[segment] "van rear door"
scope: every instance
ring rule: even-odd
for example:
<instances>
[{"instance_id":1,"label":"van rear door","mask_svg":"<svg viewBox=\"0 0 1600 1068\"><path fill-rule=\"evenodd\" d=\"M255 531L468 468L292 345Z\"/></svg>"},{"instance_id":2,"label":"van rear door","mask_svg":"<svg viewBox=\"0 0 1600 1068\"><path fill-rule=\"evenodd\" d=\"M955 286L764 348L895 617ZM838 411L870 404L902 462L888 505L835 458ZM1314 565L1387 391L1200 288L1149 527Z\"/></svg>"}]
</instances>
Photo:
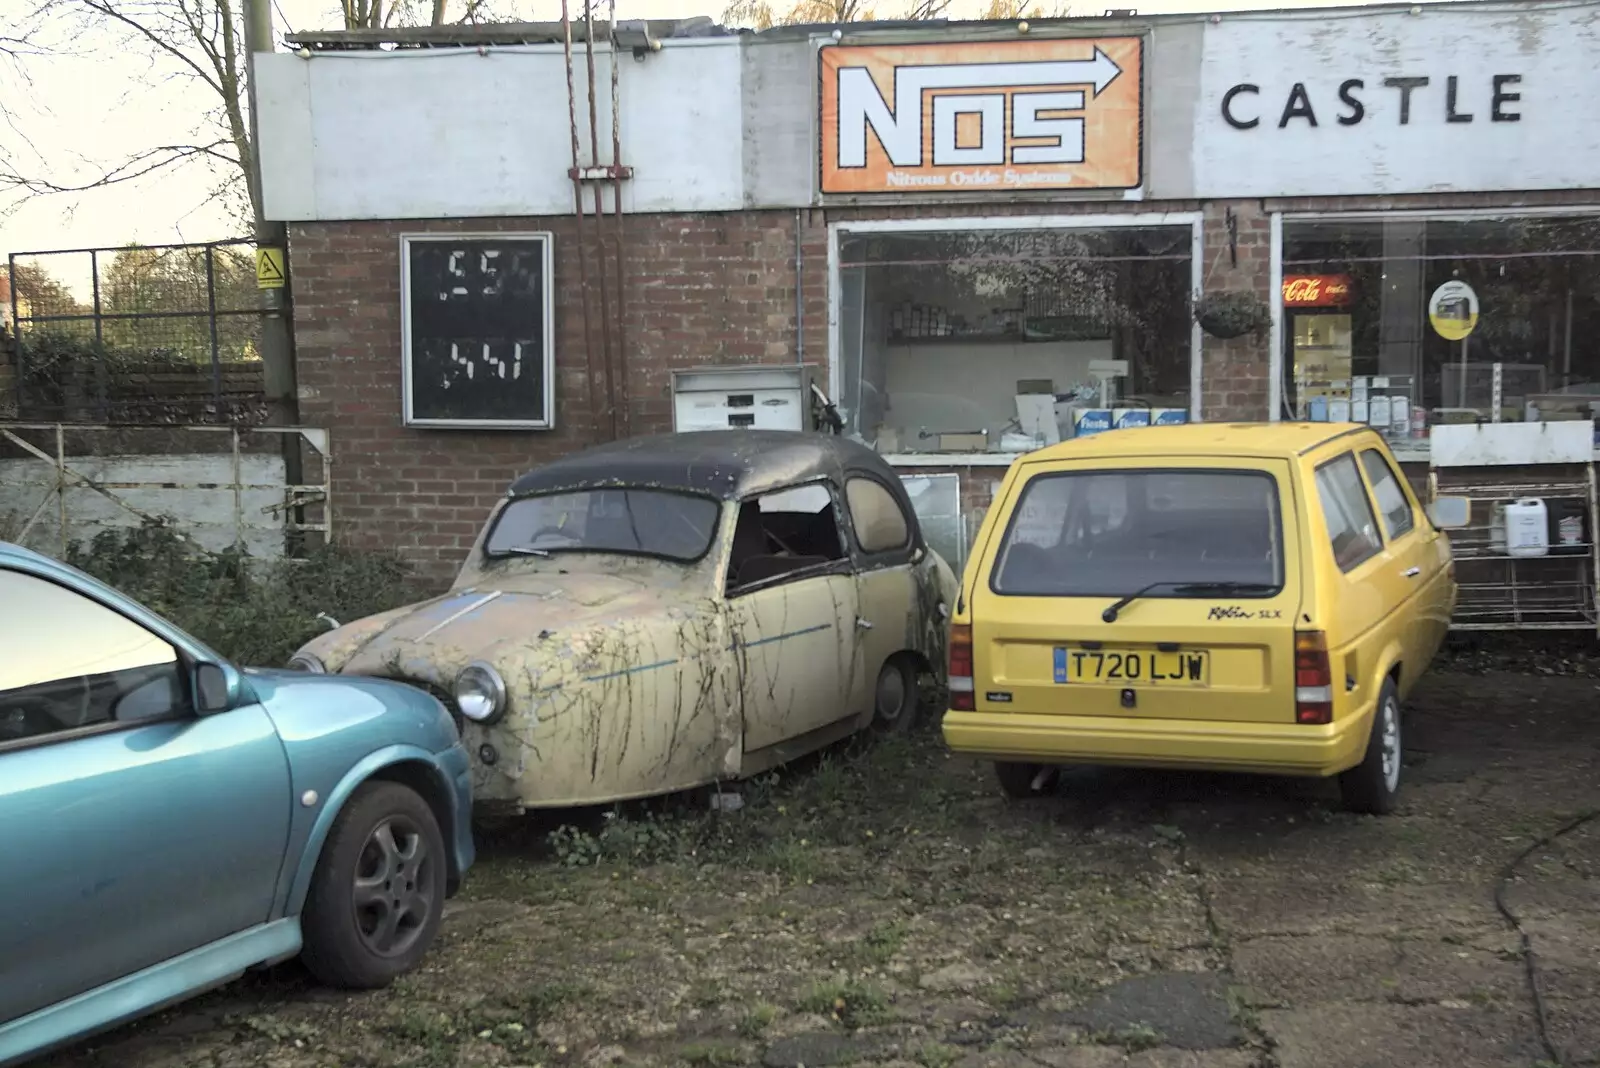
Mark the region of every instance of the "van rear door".
<instances>
[{"instance_id":1,"label":"van rear door","mask_svg":"<svg viewBox=\"0 0 1600 1068\"><path fill-rule=\"evenodd\" d=\"M979 562L971 598L976 708L991 712L1274 723L1294 722L1294 624L1301 604L1302 569L1295 483L1289 461L1276 459L1142 455L1136 458L1025 462Z\"/></svg>"}]
</instances>

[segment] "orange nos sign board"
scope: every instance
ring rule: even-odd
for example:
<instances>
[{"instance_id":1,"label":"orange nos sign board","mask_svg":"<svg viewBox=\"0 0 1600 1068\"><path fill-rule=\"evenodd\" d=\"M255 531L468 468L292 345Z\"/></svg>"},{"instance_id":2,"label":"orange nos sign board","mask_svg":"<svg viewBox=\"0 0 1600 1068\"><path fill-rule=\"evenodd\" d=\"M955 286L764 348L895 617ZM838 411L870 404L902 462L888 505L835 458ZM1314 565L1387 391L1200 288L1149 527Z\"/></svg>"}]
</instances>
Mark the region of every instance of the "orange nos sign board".
<instances>
[{"instance_id":1,"label":"orange nos sign board","mask_svg":"<svg viewBox=\"0 0 1600 1068\"><path fill-rule=\"evenodd\" d=\"M829 45L820 49L821 192L825 194L894 194L1081 189L1131 189L1142 184L1142 38L1112 37L895 45Z\"/></svg>"}]
</instances>

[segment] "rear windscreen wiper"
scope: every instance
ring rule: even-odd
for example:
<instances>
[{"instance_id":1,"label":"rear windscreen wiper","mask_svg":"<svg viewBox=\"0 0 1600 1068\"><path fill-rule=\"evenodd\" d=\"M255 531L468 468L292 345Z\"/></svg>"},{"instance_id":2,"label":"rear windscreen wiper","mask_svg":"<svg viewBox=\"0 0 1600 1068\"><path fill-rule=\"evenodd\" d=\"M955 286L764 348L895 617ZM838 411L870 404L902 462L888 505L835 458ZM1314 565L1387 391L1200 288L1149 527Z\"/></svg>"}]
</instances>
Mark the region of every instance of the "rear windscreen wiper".
<instances>
[{"instance_id":1,"label":"rear windscreen wiper","mask_svg":"<svg viewBox=\"0 0 1600 1068\"><path fill-rule=\"evenodd\" d=\"M1172 592L1182 595L1226 595L1230 594L1239 595L1258 593L1273 593L1279 588L1273 584L1250 582L1224 581L1222 582L1199 582L1174 585Z\"/></svg>"},{"instance_id":2,"label":"rear windscreen wiper","mask_svg":"<svg viewBox=\"0 0 1600 1068\"><path fill-rule=\"evenodd\" d=\"M1159 588L1176 585L1173 581L1163 580L1142 587L1116 601L1102 612L1102 620L1106 623L1112 623L1116 621L1121 610L1138 598Z\"/></svg>"},{"instance_id":3,"label":"rear windscreen wiper","mask_svg":"<svg viewBox=\"0 0 1600 1068\"><path fill-rule=\"evenodd\" d=\"M1232 582L1207 582L1181 583L1169 580L1149 584L1121 598L1102 612L1102 620L1107 623L1115 622L1122 609L1137 599L1157 589L1170 587L1173 593L1181 595L1242 595L1254 593L1272 593L1278 588L1274 585L1262 583Z\"/></svg>"}]
</instances>

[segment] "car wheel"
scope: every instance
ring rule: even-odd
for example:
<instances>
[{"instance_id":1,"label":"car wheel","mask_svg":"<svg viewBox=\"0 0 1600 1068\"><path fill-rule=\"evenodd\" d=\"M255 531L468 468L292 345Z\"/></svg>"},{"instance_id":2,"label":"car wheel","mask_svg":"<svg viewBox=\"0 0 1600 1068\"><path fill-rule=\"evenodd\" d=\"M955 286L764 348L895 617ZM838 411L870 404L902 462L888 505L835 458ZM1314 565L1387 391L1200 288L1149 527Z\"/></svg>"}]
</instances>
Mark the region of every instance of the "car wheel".
<instances>
[{"instance_id":1,"label":"car wheel","mask_svg":"<svg viewBox=\"0 0 1600 1068\"><path fill-rule=\"evenodd\" d=\"M919 698L916 669L908 657L898 656L886 662L880 671L875 688L874 728L884 734L900 734L909 732L915 725L919 708Z\"/></svg>"},{"instance_id":2,"label":"car wheel","mask_svg":"<svg viewBox=\"0 0 1600 1068\"><path fill-rule=\"evenodd\" d=\"M1383 815L1394 812L1401 780L1403 748L1401 730L1401 714L1397 685L1391 680L1386 680L1380 692L1367 746L1362 762L1339 777L1342 796L1347 808L1360 813Z\"/></svg>"},{"instance_id":3,"label":"car wheel","mask_svg":"<svg viewBox=\"0 0 1600 1068\"><path fill-rule=\"evenodd\" d=\"M1012 762L996 762L995 767L996 775L1005 794L1011 798L1021 800L1042 796L1053 786L1058 777L1058 770L1043 764Z\"/></svg>"},{"instance_id":4,"label":"car wheel","mask_svg":"<svg viewBox=\"0 0 1600 1068\"><path fill-rule=\"evenodd\" d=\"M331 986L360 989L380 988L417 966L438 931L446 893L446 858L443 838L431 808L415 791L396 783L376 781L366 783L356 791L337 818L317 864L302 917L304 964L319 981Z\"/></svg>"}]
</instances>

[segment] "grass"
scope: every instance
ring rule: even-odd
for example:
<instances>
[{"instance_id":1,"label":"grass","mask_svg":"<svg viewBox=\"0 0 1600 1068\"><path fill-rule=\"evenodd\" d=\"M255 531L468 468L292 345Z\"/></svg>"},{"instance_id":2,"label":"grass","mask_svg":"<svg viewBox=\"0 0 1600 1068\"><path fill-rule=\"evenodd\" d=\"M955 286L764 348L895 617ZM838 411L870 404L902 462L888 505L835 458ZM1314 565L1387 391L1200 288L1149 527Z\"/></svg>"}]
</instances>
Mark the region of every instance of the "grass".
<instances>
[{"instance_id":1,"label":"grass","mask_svg":"<svg viewBox=\"0 0 1600 1068\"><path fill-rule=\"evenodd\" d=\"M889 1019L889 1000L881 989L873 984L855 980L835 981L814 984L799 1001L797 1008L802 1012L831 1017L850 1029L869 1027Z\"/></svg>"},{"instance_id":2,"label":"grass","mask_svg":"<svg viewBox=\"0 0 1600 1068\"><path fill-rule=\"evenodd\" d=\"M1161 1045L1163 1041L1162 1035L1153 1027L1141 1023L1126 1026L1103 1032L1098 1032L1090 1037L1095 1044L1119 1047L1129 1053L1155 1048Z\"/></svg>"},{"instance_id":3,"label":"grass","mask_svg":"<svg viewBox=\"0 0 1600 1068\"><path fill-rule=\"evenodd\" d=\"M917 1047L914 1052L914 1060L924 1068L950 1068L965 1055L965 1051L958 1047L938 1042L927 1042Z\"/></svg>"},{"instance_id":4,"label":"grass","mask_svg":"<svg viewBox=\"0 0 1600 1068\"><path fill-rule=\"evenodd\" d=\"M777 1019L781 1010L776 1006L769 1003L760 1003L753 1007L741 1017L736 1029L742 1037L753 1040L761 1037Z\"/></svg>"},{"instance_id":5,"label":"grass","mask_svg":"<svg viewBox=\"0 0 1600 1068\"><path fill-rule=\"evenodd\" d=\"M746 1063L747 1059L743 1050L735 1045L726 1043L702 1042L689 1045L681 1049L679 1054L683 1061L697 1068L728 1068Z\"/></svg>"},{"instance_id":6,"label":"grass","mask_svg":"<svg viewBox=\"0 0 1600 1068\"><path fill-rule=\"evenodd\" d=\"M1262 1032L1259 1011L1253 995L1248 989L1238 986L1230 986L1227 991L1227 999L1231 1020L1243 1030L1253 1036L1259 1036Z\"/></svg>"},{"instance_id":7,"label":"grass","mask_svg":"<svg viewBox=\"0 0 1600 1068\"><path fill-rule=\"evenodd\" d=\"M857 957L865 966L882 966L888 964L902 950L909 928L905 921L898 920L876 925L863 937L857 951Z\"/></svg>"}]
</instances>

